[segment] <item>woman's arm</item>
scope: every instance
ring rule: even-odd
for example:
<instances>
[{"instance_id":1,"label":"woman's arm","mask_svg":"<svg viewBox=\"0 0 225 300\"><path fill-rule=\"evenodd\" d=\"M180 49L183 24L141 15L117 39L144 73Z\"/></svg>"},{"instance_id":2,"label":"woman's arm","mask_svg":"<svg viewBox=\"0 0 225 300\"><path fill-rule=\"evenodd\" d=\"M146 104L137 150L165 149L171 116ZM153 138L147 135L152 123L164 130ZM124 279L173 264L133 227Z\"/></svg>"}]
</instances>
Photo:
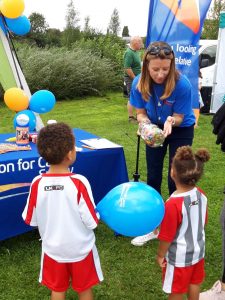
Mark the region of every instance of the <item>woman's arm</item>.
<instances>
[{"instance_id":1,"label":"woman's arm","mask_svg":"<svg viewBox=\"0 0 225 300\"><path fill-rule=\"evenodd\" d=\"M147 123L151 123L151 122L148 117L145 109L136 109L136 111L138 123L142 123L143 122Z\"/></svg>"}]
</instances>

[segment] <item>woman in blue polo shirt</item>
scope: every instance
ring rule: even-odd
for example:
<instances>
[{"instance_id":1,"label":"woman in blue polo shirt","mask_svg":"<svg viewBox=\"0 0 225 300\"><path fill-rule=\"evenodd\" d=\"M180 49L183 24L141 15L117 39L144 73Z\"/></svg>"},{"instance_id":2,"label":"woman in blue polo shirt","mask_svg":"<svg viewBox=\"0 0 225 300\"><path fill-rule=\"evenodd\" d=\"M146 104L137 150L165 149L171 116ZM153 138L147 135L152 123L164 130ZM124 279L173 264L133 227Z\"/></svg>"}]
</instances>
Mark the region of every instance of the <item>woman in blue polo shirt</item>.
<instances>
[{"instance_id":1,"label":"woman in blue polo shirt","mask_svg":"<svg viewBox=\"0 0 225 300\"><path fill-rule=\"evenodd\" d=\"M192 108L192 88L188 78L179 73L175 66L175 57L170 45L164 42L153 42L147 49L144 55L143 61L142 72L133 81L130 97L130 102L136 109L138 123L146 122L156 124L163 130L166 137L162 147L152 148L146 145L147 179L147 184L151 186L161 194L161 188L164 158L169 147L168 187L170 195L176 190L175 185L170 175L170 168L173 157L178 147L186 145L192 145L194 134L195 117ZM145 236L139 237L132 240L132 244L137 245L142 245L149 240L156 237L158 233L152 234L152 233Z\"/></svg>"}]
</instances>

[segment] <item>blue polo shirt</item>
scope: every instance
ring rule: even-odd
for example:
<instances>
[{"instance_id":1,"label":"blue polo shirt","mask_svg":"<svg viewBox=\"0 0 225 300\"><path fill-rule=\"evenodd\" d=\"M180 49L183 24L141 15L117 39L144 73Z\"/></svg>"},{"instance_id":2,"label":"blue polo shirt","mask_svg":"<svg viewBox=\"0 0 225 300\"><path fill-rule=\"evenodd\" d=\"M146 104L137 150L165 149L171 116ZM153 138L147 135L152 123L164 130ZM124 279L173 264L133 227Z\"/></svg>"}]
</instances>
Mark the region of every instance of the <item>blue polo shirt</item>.
<instances>
[{"instance_id":1,"label":"blue polo shirt","mask_svg":"<svg viewBox=\"0 0 225 300\"><path fill-rule=\"evenodd\" d=\"M195 118L192 107L192 87L189 81L186 76L180 74L180 77L176 83L175 89L170 96L162 101L160 98L163 94L164 90L164 84L153 84L153 90L152 94L149 99L149 101L145 101L142 97L141 93L137 90L137 85L140 75L136 76L133 81L130 96L130 102L135 108L140 109L145 109L150 120L153 124L163 125L166 120L168 116L172 116L173 113L180 114L184 114L184 119L179 127L187 127L192 126L195 122Z\"/></svg>"}]
</instances>

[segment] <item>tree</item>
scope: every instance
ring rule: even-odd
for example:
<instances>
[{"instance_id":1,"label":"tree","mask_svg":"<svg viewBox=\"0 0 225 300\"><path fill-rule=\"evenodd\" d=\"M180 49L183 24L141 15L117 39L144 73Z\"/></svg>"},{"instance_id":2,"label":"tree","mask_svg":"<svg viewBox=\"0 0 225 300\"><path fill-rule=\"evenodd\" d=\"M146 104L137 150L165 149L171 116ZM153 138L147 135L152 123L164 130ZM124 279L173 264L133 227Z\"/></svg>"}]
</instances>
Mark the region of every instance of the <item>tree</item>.
<instances>
[{"instance_id":1,"label":"tree","mask_svg":"<svg viewBox=\"0 0 225 300\"><path fill-rule=\"evenodd\" d=\"M89 39L93 39L94 38L100 34L101 33L96 30L96 29L91 27L90 24L90 17L88 16L86 16L84 22L83 36L85 39L85 40Z\"/></svg>"},{"instance_id":2,"label":"tree","mask_svg":"<svg viewBox=\"0 0 225 300\"><path fill-rule=\"evenodd\" d=\"M79 26L78 24L80 20L79 19L79 14L75 9L73 1L74 0L70 0L70 1L67 7L67 13L65 18L66 22L66 29L74 29L78 28L79 30Z\"/></svg>"},{"instance_id":3,"label":"tree","mask_svg":"<svg viewBox=\"0 0 225 300\"><path fill-rule=\"evenodd\" d=\"M63 44L67 46L68 47L70 47L72 43L76 42L75 41L80 39L80 33L79 18L79 14L76 10L74 6L73 0L70 0L70 1L67 7L67 13L65 18L66 22L66 27L63 33Z\"/></svg>"},{"instance_id":4,"label":"tree","mask_svg":"<svg viewBox=\"0 0 225 300\"><path fill-rule=\"evenodd\" d=\"M46 33L46 32L49 27L47 23L46 22L45 18L42 14L34 12L29 17L29 18L31 25L31 32L34 33L38 33L42 34Z\"/></svg>"},{"instance_id":5,"label":"tree","mask_svg":"<svg viewBox=\"0 0 225 300\"><path fill-rule=\"evenodd\" d=\"M86 16L84 22L84 32L90 32L91 30L90 23L89 25L90 21L90 16Z\"/></svg>"},{"instance_id":6,"label":"tree","mask_svg":"<svg viewBox=\"0 0 225 300\"><path fill-rule=\"evenodd\" d=\"M118 34L120 30L120 26L119 13L117 9L115 8L112 13L111 17L107 31L108 33L118 36Z\"/></svg>"},{"instance_id":7,"label":"tree","mask_svg":"<svg viewBox=\"0 0 225 300\"><path fill-rule=\"evenodd\" d=\"M63 30L62 41L63 45L67 46L69 48L74 43L78 40L79 40L81 36L80 32L79 19L79 14L76 10L74 6L73 0L70 0L70 1L67 7L67 13L65 18L66 20L66 27L64 31Z\"/></svg>"},{"instance_id":8,"label":"tree","mask_svg":"<svg viewBox=\"0 0 225 300\"><path fill-rule=\"evenodd\" d=\"M214 0L214 2L213 6L209 11L207 19L205 20L202 34L201 38L204 39L218 39L219 21L221 11L225 10L225 0Z\"/></svg>"},{"instance_id":9,"label":"tree","mask_svg":"<svg viewBox=\"0 0 225 300\"><path fill-rule=\"evenodd\" d=\"M129 37L130 35L129 36L129 31L128 26L124 26L122 32L122 37Z\"/></svg>"},{"instance_id":10,"label":"tree","mask_svg":"<svg viewBox=\"0 0 225 300\"><path fill-rule=\"evenodd\" d=\"M37 46L40 47L44 47L46 44L46 33L49 27L47 23L46 22L45 18L42 14L34 12L29 17L29 18L31 25L31 30L28 36L29 39L34 40Z\"/></svg>"},{"instance_id":11,"label":"tree","mask_svg":"<svg viewBox=\"0 0 225 300\"><path fill-rule=\"evenodd\" d=\"M60 47L61 45L61 34L62 34L60 30L58 29L53 28L49 28L46 33L46 44L50 46L56 47Z\"/></svg>"}]
</instances>

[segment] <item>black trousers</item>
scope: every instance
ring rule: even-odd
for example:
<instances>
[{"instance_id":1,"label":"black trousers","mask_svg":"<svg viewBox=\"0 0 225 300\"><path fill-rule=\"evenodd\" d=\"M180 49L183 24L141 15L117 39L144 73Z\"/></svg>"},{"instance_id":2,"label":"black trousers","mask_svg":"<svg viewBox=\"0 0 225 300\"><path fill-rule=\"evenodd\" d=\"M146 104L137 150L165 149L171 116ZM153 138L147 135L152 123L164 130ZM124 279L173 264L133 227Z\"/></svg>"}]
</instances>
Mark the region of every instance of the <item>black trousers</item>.
<instances>
[{"instance_id":1,"label":"black trousers","mask_svg":"<svg viewBox=\"0 0 225 300\"><path fill-rule=\"evenodd\" d=\"M164 140L163 146L155 148L150 147L146 145L146 152L147 174L147 184L154 188L161 194L161 188L163 169L163 165L165 156L167 152L167 148L169 148L169 155L168 178L168 187L170 195L176 190L175 184L170 175L171 163L176 151L178 147L187 145L191 146L193 141L194 135L194 125L189 127L174 127L171 134Z\"/></svg>"}]
</instances>

